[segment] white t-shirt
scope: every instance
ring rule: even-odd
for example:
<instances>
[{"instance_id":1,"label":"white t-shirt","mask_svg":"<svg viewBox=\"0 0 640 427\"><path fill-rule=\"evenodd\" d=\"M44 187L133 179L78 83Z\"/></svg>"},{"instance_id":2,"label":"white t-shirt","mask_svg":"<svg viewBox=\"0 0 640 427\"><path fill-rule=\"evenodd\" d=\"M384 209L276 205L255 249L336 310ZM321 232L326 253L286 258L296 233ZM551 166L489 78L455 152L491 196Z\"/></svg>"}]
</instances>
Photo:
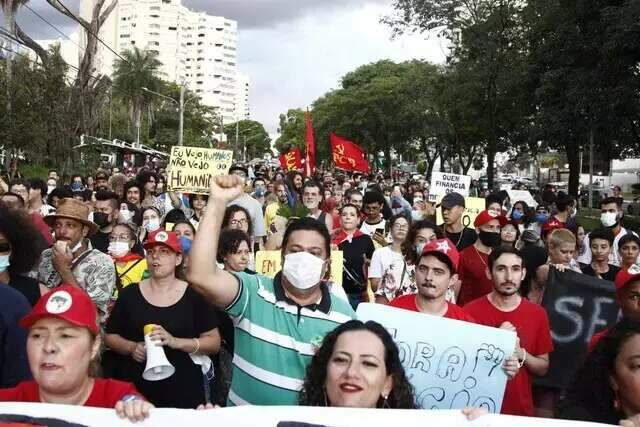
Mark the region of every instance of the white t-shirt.
<instances>
[{"instance_id":1,"label":"white t-shirt","mask_svg":"<svg viewBox=\"0 0 640 427\"><path fill-rule=\"evenodd\" d=\"M375 224L370 224L365 221L364 220L360 228L360 231L365 234L371 237L375 232L377 230L381 230L382 235L385 236L386 221L385 219L381 219L381 221Z\"/></svg>"}]
</instances>

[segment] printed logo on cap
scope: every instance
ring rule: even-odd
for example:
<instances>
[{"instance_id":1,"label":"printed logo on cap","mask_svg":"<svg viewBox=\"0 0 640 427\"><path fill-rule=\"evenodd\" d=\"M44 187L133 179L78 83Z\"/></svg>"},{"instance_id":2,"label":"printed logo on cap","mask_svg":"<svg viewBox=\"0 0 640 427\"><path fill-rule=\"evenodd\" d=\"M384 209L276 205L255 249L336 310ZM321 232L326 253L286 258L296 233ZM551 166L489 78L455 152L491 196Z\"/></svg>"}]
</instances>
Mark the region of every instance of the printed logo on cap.
<instances>
[{"instance_id":1,"label":"printed logo on cap","mask_svg":"<svg viewBox=\"0 0 640 427\"><path fill-rule=\"evenodd\" d=\"M155 239L155 241L160 242L166 242L169 238L168 234L165 232L163 231L156 234Z\"/></svg>"},{"instance_id":2,"label":"printed logo on cap","mask_svg":"<svg viewBox=\"0 0 640 427\"><path fill-rule=\"evenodd\" d=\"M437 246L436 250L444 253L447 254L451 249L447 241L437 242Z\"/></svg>"},{"instance_id":3,"label":"printed logo on cap","mask_svg":"<svg viewBox=\"0 0 640 427\"><path fill-rule=\"evenodd\" d=\"M493 218L495 218L499 216L499 213L492 209L488 210L487 209L487 213Z\"/></svg>"},{"instance_id":4,"label":"printed logo on cap","mask_svg":"<svg viewBox=\"0 0 640 427\"><path fill-rule=\"evenodd\" d=\"M73 301L71 296L68 292L64 291L57 291L50 296L46 304L45 308L48 313L55 314L60 314L68 311L71 307Z\"/></svg>"},{"instance_id":5,"label":"printed logo on cap","mask_svg":"<svg viewBox=\"0 0 640 427\"><path fill-rule=\"evenodd\" d=\"M628 269L628 273L632 275L640 274L640 266L634 264Z\"/></svg>"}]
</instances>

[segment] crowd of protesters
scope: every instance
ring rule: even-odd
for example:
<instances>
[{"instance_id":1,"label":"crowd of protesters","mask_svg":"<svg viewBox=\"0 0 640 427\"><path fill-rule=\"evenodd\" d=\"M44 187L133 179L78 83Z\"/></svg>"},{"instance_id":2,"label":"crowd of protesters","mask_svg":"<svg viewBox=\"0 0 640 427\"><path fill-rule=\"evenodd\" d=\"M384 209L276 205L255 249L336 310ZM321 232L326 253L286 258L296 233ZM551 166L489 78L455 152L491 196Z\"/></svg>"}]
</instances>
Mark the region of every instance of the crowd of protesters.
<instances>
[{"instance_id":1,"label":"crowd of protesters","mask_svg":"<svg viewBox=\"0 0 640 427\"><path fill-rule=\"evenodd\" d=\"M237 164L225 176L213 177L209 194L181 194L168 191L164 170L100 170L88 178L76 174L64 183L55 169L43 178L0 180L0 328L0 400L55 403L114 408L119 415L134 421L148 417L153 407L194 408L247 405L297 405L416 409L416 400L393 339L378 322L358 322L355 310L364 301L512 331L518 335L516 347L501 366L508 378L501 413L512 415L553 417L639 426L640 406L640 266L640 237L625 227L621 198L613 197L601 200L601 227L589 231L576 221L576 200L563 192L542 192L535 208L520 200L510 200L506 192L484 194L486 205L471 224L464 220L466 197L451 192L436 203L429 202L429 183L424 176L365 174L328 170L310 176L261 165L251 169ZM541 303L551 269L574 271L609 281L623 313L619 323L594 335L586 361L569 388L552 393L532 384L548 372L553 345L547 313ZM161 346L175 372L160 380L145 376L149 345ZM282 270L271 278L256 273L256 252L276 249L282 254ZM331 280L331 252L343 251L342 287ZM471 419L479 414L471 407L464 412ZM437 223L436 209L441 209L441 223Z\"/></svg>"}]
</instances>

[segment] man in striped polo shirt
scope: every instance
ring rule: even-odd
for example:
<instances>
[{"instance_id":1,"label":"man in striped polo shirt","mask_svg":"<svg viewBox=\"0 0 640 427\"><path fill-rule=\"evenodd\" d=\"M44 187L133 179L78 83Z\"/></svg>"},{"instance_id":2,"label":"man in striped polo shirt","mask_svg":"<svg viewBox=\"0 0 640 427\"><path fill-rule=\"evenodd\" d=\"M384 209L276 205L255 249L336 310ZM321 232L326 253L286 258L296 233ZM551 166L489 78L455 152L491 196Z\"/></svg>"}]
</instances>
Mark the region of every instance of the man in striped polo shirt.
<instances>
[{"instance_id":1,"label":"man in striped polo shirt","mask_svg":"<svg viewBox=\"0 0 640 427\"><path fill-rule=\"evenodd\" d=\"M229 406L248 404L261 405L296 405L307 365L326 334L342 323L355 318L355 314L347 302L331 294L324 280L330 276L330 237L325 225L312 218L304 218L291 223L285 233L282 246L283 270L273 279L261 275L232 274L217 267L215 260L223 215L228 202L240 196L245 183L239 176L220 176L212 178L208 207L202 219L190 253L189 281L194 288L213 304L224 309L233 318L235 329L233 376L228 401Z\"/></svg>"}]
</instances>

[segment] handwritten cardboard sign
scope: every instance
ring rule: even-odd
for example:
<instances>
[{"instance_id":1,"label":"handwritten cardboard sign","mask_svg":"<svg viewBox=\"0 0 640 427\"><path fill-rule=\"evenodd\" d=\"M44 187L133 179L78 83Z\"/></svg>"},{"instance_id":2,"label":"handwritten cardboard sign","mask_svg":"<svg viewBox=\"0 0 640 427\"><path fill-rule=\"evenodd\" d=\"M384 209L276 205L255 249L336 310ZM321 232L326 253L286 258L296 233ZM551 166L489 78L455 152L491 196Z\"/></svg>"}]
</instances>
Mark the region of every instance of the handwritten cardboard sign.
<instances>
[{"instance_id":1,"label":"handwritten cardboard sign","mask_svg":"<svg viewBox=\"0 0 640 427\"><path fill-rule=\"evenodd\" d=\"M485 199L479 198L465 197L465 207L464 211L462 215L462 223L465 227L469 227L473 228L473 224L475 220L479 213L485 209ZM443 221L442 210L440 206L436 211L437 217L437 224L443 224L444 220Z\"/></svg>"},{"instance_id":2,"label":"handwritten cardboard sign","mask_svg":"<svg viewBox=\"0 0 640 427\"><path fill-rule=\"evenodd\" d=\"M414 387L418 405L424 409L461 409L468 406L483 407L492 413L500 413L507 377L502 368L503 362L515 350L516 336L513 332L391 307L379 304L361 303L357 310L357 317L363 321L372 320L382 324L390 332L399 348L401 360L408 378Z\"/></svg>"},{"instance_id":3,"label":"handwritten cardboard sign","mask_svg":"<svg viewBox=\"0 0 640 427\"><path fill-rule=\"evenodd\" d=\"M439 172L433 172L432 175L431 184L429 192L429 201L433 202L441 198L448 193L457 192L466 198L469 194L471 180L471 176Z\"/></svg>"},{"instance_id":4,"label":"handwritten cardboard sign","mask_svg":"<svg viewBox=\"0 0 640 427\"><path fill-rule=\"evenodd\" d=\"M256 272L268 277L274 277L281 269L281 263L282 255L280 251L258 251L256 254L255 264ZM342 251L331 251L331 281L341 286L342 282L343 264L344 260Z\"/></svg>"},{"instance_id":5,"label":"handwritten cardboard sign","mask_svg":"<svg viewBox=\"0 0 640 427\"><path fill-rule=\"evenodd\" d=\"M232 164L233 158L233 151L191 147L173 146L167 170L168 174L168 190L176 192L181 192L197 194L208 194L210 186L210 177L227 174Z\"/></svg>"}]
</instances>

